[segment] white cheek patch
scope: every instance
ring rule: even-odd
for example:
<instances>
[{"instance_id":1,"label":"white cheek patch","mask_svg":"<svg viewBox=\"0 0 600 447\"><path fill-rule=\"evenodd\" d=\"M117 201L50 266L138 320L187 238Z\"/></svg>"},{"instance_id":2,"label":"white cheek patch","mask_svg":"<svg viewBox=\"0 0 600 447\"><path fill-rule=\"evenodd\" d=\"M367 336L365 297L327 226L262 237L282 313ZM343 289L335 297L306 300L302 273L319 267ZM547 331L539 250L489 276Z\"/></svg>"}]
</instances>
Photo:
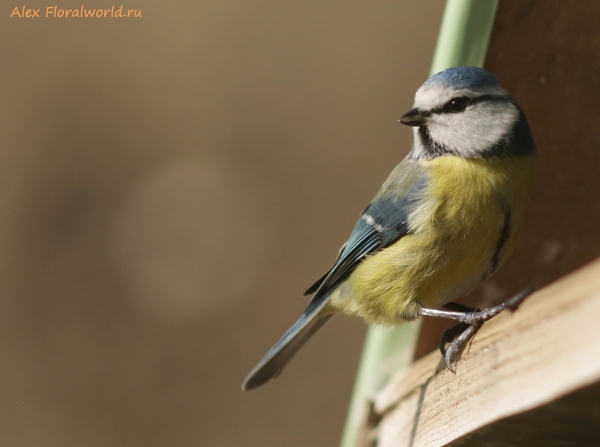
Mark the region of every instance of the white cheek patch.
<instances>
[{"instance_id":1,"label":"white cheek patch","mask_svg":"<svg viewBox=\"0 0 600 447\"><path fill-rule=\"evenodd\" d=\"M515 105L509 102L480 102L469 107L463 113L434 114L431 118L428 127L431 138L440 144L447 147L462 156L467 157L476 156L495 145L511 131L516 123L519 113Z\"/></svg>"},{"instance_id":2,"label":"white cheek patch","mask_svg":"<svg viewBox=\"0 0 600 447\"><path fill-rule=\"evenodd\" d=\"M505 97L508 101L483 101L472 104L464 112L454 113L432 113L427 120L427 126L430 138L441 146L448 148L453 153L465 157L477 156L490 148L507 136L516 123L519 115L517 107L510 101L506 91L499 86L492 86L475 90L469 89L456 89L440 84L425 84L416 93L414 106L424 111L441 110L444 105L453 98L460 97L478 98L482 96ZM427 156L430 149L423 146L418 128L413 128L415 145L413 152L415 157Z\"/></svg>"}]
</instances>

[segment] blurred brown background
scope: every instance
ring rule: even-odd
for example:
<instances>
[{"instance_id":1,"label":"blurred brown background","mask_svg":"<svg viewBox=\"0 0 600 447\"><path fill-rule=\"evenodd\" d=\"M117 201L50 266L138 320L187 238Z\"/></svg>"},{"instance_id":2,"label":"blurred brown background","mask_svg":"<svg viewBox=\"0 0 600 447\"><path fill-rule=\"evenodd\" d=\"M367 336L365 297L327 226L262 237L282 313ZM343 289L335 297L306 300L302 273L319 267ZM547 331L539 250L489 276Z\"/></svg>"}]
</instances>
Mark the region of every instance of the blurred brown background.
<instances>
[{"instance_id":1,"label":"blurred brown background","mask_svg":"<svg viewBox=\"0 0 600 447\"><path fill-rule=\"evenodd\" d=\"M123 6L143 11L139 19L43 19L46 2L26 5L43 10L39 19L9 18L16 5L5 1L0 9L0 152L0 271L0 446L336 446L341 433L365 327L360 320L339 317L308 344L277 382L246 396L239 391L243 377L305 307L302 292L329 267L365 205L410 145L410 130L395 122L411 106L414 92L428 74L444 1L222 1L130 2ZM111 2L84 3L87 8L111 8ZM81 2L63 1L58 8L81 7Z\"/></svg>"}]
</instances>

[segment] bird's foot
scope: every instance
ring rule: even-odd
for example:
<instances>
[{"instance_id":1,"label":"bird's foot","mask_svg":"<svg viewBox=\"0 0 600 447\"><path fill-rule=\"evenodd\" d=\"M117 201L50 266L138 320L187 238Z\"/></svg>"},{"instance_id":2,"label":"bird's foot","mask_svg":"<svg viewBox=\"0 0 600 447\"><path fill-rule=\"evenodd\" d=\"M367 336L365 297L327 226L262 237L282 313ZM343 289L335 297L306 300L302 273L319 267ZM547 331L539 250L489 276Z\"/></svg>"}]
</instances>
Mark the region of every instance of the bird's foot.
<instances>
[{"instance_id":1,"label":"bird's foot","mask_svg":"<svg viewBox=\"0 0 600 447\"><path fill-rule=\"evenodd\" d=\"M500 305L482 310L456 303L448 303L444 307L449 310L444 310L423 308L421 312L422 315L454 319L460 321L460 323L446 330L443 335L440 342L440 350L443 356L448 370L455 374L455 370L452 366L452 361L465 347L485 321L489 320L507 308L513 310L517 308L525 298L533 292L533 288L528 288L513 297ZM448 349L445 347L449 343Z\"/></svg>"},{"instance_id":2,"label":"bird's foot","mask_svg":"<svg viewBox=\"0 0 600 447\"><path fill-rule=\"evenodd\" d=\"M444 358L446 366L450 372L455 373L456 372L452 365L452 360L460 354L484 322L480 321L477 321L471 324L460 323L444 332L440 346L440 350ZM445 346L447 342L451 342L446 350Z\"/></svg>"}]
</instances>

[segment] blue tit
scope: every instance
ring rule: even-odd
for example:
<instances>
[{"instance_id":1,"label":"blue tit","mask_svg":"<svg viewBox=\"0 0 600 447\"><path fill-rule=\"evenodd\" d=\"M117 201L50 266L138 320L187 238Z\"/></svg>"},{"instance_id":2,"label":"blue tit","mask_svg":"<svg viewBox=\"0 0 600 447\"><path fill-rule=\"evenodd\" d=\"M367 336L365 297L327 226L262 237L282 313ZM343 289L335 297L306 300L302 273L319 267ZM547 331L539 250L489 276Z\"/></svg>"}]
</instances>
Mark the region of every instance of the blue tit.
<instances>
[{"instance_id":1,"label":"blue tit","mask_svg":"<svg viewBox=\"0 0 600 447\"><path fill-rule=\"evenodd\" d=\"M536 149L525 115L512 97L502 88L494 75L481 68L463 66L447 69L429 78L417 91L413 108L402 116L398 122L414 128L414 148L392 172L372 201L361 214L358 222L331 269L307 290L306 294L314 294L302 315L249 374L243 385L244 390L253 389L278 376L292 357L317 330L338 313L362 317L369 323L388 326L414 320L423 315L452 318L461 322L448 333L453 341L446 353L446 363L452 372L451 359L484 321L501 311L508 303L481 311L452 303L468 293L497 270L511 253L522 226L531 191Z\"/></svg>"}]
</instances>

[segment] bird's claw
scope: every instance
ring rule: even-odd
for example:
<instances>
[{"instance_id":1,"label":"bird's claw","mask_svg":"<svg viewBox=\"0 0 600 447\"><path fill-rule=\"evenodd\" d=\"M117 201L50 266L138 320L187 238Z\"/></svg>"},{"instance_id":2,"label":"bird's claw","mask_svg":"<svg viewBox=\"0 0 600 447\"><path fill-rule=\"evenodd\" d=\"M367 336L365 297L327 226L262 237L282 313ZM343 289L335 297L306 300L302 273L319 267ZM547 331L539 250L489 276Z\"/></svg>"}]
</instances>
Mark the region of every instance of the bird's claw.
<instances>
[{"instance_id":1,"label":"bird's claw","mask_svg":"<svg viewBox=\"0 0 600 447\"><path fill-rule=\"evenodd\" d=\"M440 348L445 364L449 371L455 374L456 372L452 365L452 360L463 351L466 345L473 337L484 322L492 318L507 308L514 311L523 301L523 300L533 292L533 288L527 288L504 303L497 306L481 310L455 303L448 303L445 307L451 310L464 313L460 323L446 330L441 339ZM445 348L449 342L448 349Z\"/></svg>"},{"instance_id":2,"label":"bird's claw","mask_svg":"<svg viewBox=\"0 0 600 447\"><path fill-rule=\"evenodd\" d=\"M528 288L513 297L500 305L488 308L482 310L459 304L450 302L443 306L448 310L425 308L421 308L421 315L458 320L460 323L445 331L440 342L440 349L446 365L451 372L455 372L451 364L453 357L461 352L469 341L485 321L487 321L500 313L505 309L515 310L527 296L531 294L534 289ZM450 344L446 351L446 343Z\"/></svg>"},{"instance_id":3,"label":"bird's claw","mask_svg":"<svg viewBox=\"0 0 600 447\"><path fill-rule=\"evenodd\" d=\"M456 374L456 372L452 365L452 358L454 354L454 348L452 345L446 352L445 356L444 357L445 364L447 368L451 373Z\"/></svg>"},{"instance_id":4,"label":"bird's claw","mask_svg":"<svg viewBox=\"0 0 600 447\"><path fill-rule=\"evenodd\" d=\"M439 348L442 354L442 356L446 357L447 350L445 345L452 344L455 338L461 333L468 328L469 325L465 323L460 323L450 328L445 330L443 334L441 339Z\"/></svg>"},{"instance_id":5,"label":"bird's claw","mask_svg":"<svg viewBox=\"0 0 600 447\"><path fill-rule=\"evenodd\" d=\"M453 335L459 333L460 335L453 339L445 353L442 350L446 366L450 372L456 374L455 370L452 366L452 360L454 356L460 354L464 349L466 345L472 338L484 322L480 320L476 320L471 323L461 323L447 330L442 338L444 340L446 333L453 334Z\"/></svg>"}]
</instances>

